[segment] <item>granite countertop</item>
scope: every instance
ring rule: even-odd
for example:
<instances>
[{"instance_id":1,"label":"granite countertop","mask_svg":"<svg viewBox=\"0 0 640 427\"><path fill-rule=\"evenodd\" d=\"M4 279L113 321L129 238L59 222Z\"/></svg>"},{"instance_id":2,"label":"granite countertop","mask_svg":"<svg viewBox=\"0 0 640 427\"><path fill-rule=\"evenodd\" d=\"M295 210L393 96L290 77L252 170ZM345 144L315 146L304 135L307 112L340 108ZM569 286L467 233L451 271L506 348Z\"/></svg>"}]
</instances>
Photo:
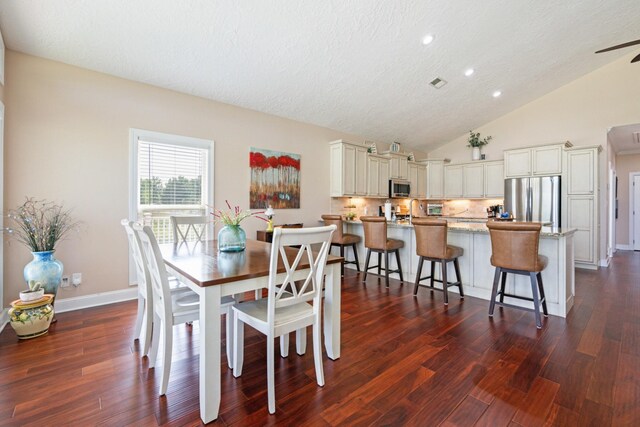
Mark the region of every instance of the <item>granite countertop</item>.
<instances>
[{"instance_id":1,"label":"granite countertop","mask_svg":"<svg viewBox=\"0 0 640 427\"><path fill-rule=\"evenodd\" d=\"M489 231L485 223L478 223L463 222L459 223L448 223L448 231L459 232L481 233L488 234ZM568 228L563 228L543 226L541 230L541 236L546 237L558 237L570 235L574 233L576 229ZM414 227L407 221L399 221L395 222L387 222L389 228L404 228L411 229ZM348 224L360 225L363 223L358 220L345 220L344 222Z\"/></svg>"}]
</instances>

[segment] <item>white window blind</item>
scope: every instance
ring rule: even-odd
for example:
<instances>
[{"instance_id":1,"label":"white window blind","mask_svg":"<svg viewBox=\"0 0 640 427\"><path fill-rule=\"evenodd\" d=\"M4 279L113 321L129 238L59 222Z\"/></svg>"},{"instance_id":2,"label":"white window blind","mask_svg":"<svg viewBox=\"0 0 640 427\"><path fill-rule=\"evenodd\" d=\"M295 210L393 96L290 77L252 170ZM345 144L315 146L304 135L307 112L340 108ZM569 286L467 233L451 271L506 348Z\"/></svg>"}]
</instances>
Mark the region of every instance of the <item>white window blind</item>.
<instances>
[{"instance_id":1,"label":"white window blind","mask_svg":"<svg viewBox=\"0 0 640 427\"><path fill-rule=\"evenodd\" d=\"M206 203L205 190L203 186L206 177L208 150L201 148L139 140L138 145L138 172L139 198L138 203L140 209L156 207L174 207L178 208L193 207L203 207Z\"/></svg>"}]
</instances>

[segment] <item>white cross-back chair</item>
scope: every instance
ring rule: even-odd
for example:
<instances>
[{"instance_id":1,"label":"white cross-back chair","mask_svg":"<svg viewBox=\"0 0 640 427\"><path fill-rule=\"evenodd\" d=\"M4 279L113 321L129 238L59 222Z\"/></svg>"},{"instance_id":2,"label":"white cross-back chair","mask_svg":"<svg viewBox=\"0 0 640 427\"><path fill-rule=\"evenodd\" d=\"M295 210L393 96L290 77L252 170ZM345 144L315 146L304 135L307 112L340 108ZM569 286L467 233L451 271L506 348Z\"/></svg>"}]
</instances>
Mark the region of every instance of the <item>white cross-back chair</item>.
<instances>
[{"instance_id":1,"label":"white cross-back chair","mask_svg":"<svg viewBox=\"0 0 640 427\"><path fill-rule=\"evenodd\" d=\"M244 323L267 335L267 381L269 413L275 413L274 360L274 345L275 338L313 325L313 341L316 378L319 386L324 386L324 380L322 360L321 321L321 303L324 272L333 233L336 228L335 224L324 227L293 229L274 228L270 262L270 271L268 283L268 298L236 304L233 308L235 337L234 368L233 374L236 378L241 375L243 365ZM299 268L304 256L308 260L310 267L306 272ZM279 260L285 268L284 274L277 272ZM312 252L311 245L321 245L317 252ZM292 245L300 245L300 249L286 248Z\"/></svg>"},{"instance_id":2,"label":"white cross-back chair","mask_svg":"<svg viewBox=\"0 0 640 427\"><path fill-rule=\"evenodd\" d=\"M153 311L151 283L148 270L145 263L139 238L132 227L133 222L122 218L121 223L126 232L130 249L133 259L135 268L138 287L138 307L135 325L134 338L139 340L142 345L142 356L147 355L150 347L153 321ZM183 294L191 291L174 278L170 282L170 289L173 294Z\"/></svg>"},{"instance_id":3,"label":"white cross-back chair","mask_svg":"<svg viewBox=\"0 0 640 427\"><path fill-rule=\"evenodd\" d=\"M154 323L153 334L149 359L149 367L154 369L158 352L161 335L164 341L162 359L162 374L159 395L166 395L172 360L173 326L177 324L191 322L199 319L199 296L191 291L186 295L177 297L170 292L168 278L165 265L153 231L148 225L143 227L134 223L133 227L140 240L145 262L148 268L153 296L153 309ZM232 367L233 334L230 314L234 301L232 297L223 297L221 303L221 313L227 313L227 355L229 367Z\"/></svg>"},{"instance_id":4,"label":"white cross-back chair","mask_svg":"<svg viewBox=\"0 0 640 427\"><path fill-rule=\"evenodd\" d=\"M174 243L179 244L187 243L190 231L197 241L202 241L205 237L207 225L209 221L209 217L205 216L170 216L173 232L173 239Z\"/></svg>"}]
</instances>

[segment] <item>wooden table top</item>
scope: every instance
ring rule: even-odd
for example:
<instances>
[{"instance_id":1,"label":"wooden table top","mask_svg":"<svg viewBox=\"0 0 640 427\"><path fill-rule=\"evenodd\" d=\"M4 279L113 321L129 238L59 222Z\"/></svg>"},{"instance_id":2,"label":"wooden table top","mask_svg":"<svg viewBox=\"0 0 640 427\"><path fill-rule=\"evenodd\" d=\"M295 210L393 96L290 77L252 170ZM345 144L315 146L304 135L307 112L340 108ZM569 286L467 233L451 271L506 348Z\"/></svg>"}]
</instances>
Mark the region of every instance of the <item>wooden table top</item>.
<instances>
[{"instance_id":1,"label":"wooden table top","mask_svg":"<svg viewBox=\"0 0 640 427\"><path fill-rule=\"evenodd\" d=\"M218 252L217 247L217 241L213 240L179 245L169 244L159 245L166 264L199 286L203 287L216 285L253 278L268 276L272 244L255 240L247 239L245 251L239 252ZM337 256L329 255L327 264L341 263L343 258ZM304 256L299 266L303 268L309 267L308 259ZM298 249L286 248L287 253L292 255L292 261ZM286 272L280 258L278 268L279 273Z\"/></svg>"}]
</instances>

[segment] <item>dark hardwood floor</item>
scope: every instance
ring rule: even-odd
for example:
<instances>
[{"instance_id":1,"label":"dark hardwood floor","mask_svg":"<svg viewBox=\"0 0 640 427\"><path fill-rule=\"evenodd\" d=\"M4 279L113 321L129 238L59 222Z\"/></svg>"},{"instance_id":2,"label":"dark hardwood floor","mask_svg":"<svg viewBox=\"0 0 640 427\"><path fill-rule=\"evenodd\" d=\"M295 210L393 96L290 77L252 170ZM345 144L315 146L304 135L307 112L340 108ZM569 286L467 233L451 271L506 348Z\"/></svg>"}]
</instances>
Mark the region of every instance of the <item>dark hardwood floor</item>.
<instances>
[{"instance_id":1,"label":"dark hardwood floor","mask_svg":"<svg viewBox=\"0 0 640 427\"><path fill-rule=\"evenodd\" d=\"M609 268L594 272L578 270L576 276L576 304L567 319L550 316L537 331L532 313L499 308L493 321L487 317L488 302L468 297L462 302L452 293L448 309L443 306L441 293L420 289L418 299L412 296L412 285L392 281L390 289L384 288L383 280L371 274L365 287L357 274L348 269L343 288L342 357L337 361L324 360L326 387L316 386L311 346L304 357L296 356L293 338L288 359L276 358L276 415L268 415L266 392L266 348L264 338L247 328L244 372L240 379L234 379L223 357L221 410L217 425L457 425L461 426L544 425L640 426L640 252L618 252ZM157 397L160 372L147 369L148 361L139 357L139 344L132 341L135 301L62 314L47 336L20 343L8 324L0 336L0 425L112 425L116 426L199 425L198 394L198 325L175 327L174 360L167 396Z\"/></svg>"}]
</instances>

